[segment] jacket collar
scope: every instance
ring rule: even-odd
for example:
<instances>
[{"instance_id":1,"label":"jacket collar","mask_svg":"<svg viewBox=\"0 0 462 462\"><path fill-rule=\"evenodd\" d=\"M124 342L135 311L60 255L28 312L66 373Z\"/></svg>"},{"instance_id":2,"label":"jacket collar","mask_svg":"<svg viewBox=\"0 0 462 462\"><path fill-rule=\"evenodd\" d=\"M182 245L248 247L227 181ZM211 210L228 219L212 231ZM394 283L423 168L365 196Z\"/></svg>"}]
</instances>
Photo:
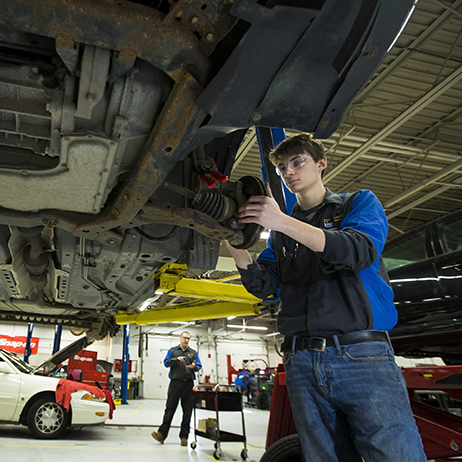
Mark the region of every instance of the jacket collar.
<instances>
[{"instance_id":1,"label":"jacket collar","mask_svg":"<svg viewBox=\"0 0 462 462\"><path fill-rule=\"evenodd\" d=\"M343 204L342 198L337 194L332 192L330 189L326 188L326 193L324 199L322 203L308 210L301 211L297 202L295 205L293 211L293 215L296 213L302 214L305 217L312 214L316 212L320 209L326 204L333 203L341 205Z\"/></svg>"}]
</instances>

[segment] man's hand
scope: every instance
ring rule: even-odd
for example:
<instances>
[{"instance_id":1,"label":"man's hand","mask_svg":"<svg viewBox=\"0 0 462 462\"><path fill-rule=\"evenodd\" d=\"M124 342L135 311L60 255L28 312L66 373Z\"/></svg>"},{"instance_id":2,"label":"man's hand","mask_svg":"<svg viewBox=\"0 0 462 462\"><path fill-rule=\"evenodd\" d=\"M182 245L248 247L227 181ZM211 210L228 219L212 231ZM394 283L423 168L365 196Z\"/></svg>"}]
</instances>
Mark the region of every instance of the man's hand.
<instances>
[{"instance_id":1,"label":"man's hand","mask_svg":"<svg viewBox=\"0 0 462 462\"><path fill-rule=\"evenodd\" d=\"M196 363L194 360L193 363L189 365L186 366L186 367L191 369L195 367Z\"/></svg>"},{"instance_id":2,"label":"man's hand","mask_svg":"<svg viewBox=\"0 0 462 462\"><path fill-rule=\"evenodd\" d=\"M251 196L238 210L238 215L240 223L256 223L268 229L276 230L280 230L285 218L287 217L281 210L273 196L270 187L266 182L265 187L269 196Z\"/></svg>"},{"instance_id":3,"label":"man's hand","mask_svg":"<svg viewBox=\"0 0 462 462\"><path fill-rule=\"evenodd\" d=\"M177 357L178 360L182 362L184 362L186 358L184 357L186 356L184 356Z\"/></svg>"}]
</instances>

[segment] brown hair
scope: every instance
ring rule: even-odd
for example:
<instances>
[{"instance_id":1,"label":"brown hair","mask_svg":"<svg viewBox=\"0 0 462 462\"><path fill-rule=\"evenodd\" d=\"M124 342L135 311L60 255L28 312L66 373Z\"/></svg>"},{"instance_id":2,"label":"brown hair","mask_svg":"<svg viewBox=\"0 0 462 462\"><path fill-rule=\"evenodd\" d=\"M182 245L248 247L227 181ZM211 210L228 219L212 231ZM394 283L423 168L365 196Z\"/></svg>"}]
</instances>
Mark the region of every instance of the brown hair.
<instances>
[{"instance_id":1,"label":"brown hair","mask_svg":"<svg viewBox=\"0 0 462 462\"><path fill-rule=\"evenodd\" d=\"M281 160L292 155L300 155L307 154L311 155L314 161L318 162L325 157L325 150L321 140L315 139L311 133L301 133L291 136L282 142L273 150L269 154L269 159L273 165L277 166Z\"/></svg>"}]
</instances>

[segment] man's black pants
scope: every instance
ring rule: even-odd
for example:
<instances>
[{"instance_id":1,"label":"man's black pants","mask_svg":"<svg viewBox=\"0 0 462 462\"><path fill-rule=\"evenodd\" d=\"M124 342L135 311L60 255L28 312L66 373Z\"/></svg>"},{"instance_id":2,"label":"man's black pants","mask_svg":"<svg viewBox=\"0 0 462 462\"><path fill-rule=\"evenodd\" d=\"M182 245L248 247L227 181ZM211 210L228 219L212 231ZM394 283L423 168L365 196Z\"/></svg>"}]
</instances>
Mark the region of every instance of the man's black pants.
<instances>
[{"instance_id":1,"label":"man's black pants","mask_svg":"<svg viewBox=\"0 0 462 462\"><path fill-rule=\"evenodd\" d=\"M193 381L191 380L184 381L178 380L171 380L169 385L166 406L162 424L159 428L159 431L166 439L170 428L172 420L180 400L183 412L183 416L180 433L180 438L188 438L190 427L190 422L194 403L193 388Z\"/></svg>"}]
</instances>

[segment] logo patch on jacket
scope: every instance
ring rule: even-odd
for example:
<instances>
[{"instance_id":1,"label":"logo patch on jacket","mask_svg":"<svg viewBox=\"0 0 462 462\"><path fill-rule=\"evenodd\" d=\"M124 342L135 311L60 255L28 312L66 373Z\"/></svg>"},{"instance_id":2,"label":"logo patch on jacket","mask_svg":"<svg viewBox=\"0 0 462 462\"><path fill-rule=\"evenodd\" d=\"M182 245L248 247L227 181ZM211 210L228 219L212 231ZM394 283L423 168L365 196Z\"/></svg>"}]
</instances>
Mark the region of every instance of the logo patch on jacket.
<instances>
[{"instance_id":1,"label":"logo patch on jacket","mask_svg":"<svg viewBox=\"0 0 462 462\"><path fill-rule=\"evenodd\" d=\"M335 224L334 222L334 218L324 218L324 227L325 229L329 229L334 228Z\"/></svg>"},{"instance_id":2,"label":"logo patch on jacket","mask_svg":"<svg viewBox=\"0 0 462 462\"><path fill-rule=\"evenodd\" d=\"M332 218L324 218L324 222L323 225L325 229L329 229L336 228L340 225L339 224L343 218L343 214L341 215L339 215Z\"/></svg>"}]
</instances>

